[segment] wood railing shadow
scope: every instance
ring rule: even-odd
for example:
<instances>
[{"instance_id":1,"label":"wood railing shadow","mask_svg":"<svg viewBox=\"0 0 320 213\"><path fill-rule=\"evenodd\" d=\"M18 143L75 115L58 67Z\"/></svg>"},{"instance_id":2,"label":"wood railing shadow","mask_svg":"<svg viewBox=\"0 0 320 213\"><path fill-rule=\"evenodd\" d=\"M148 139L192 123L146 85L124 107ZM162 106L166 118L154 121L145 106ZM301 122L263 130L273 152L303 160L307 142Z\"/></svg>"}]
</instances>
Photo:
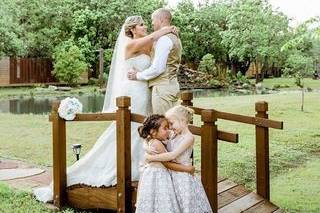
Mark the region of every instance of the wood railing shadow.
<instances>
[{"instance_id":1,"label":"wood railing shadow","mask_svg":"<svg viewBox=\"0 0 320 213\"><path fill-rule=\"evenodd\" d=\"M117 155L117 184L114 188L114 192L107 188L104 192L106 196L111 193L113 194L105 205L101 205L101 203L91 203L90 207L99 208L108 208L115 209L119 212L132 212L134 208L132 200L136 196L136 192L133 188L131 180L131 122L135 122L142 123L146 117L142 115L131 113L130 108L130 97L118 97L116 103L118 108L115 113L85 113L77 114L74 120L67 121L59 117L58 112L59 102L54 102L49 120L52 121L53 147L53 180L54 206L61 207L68 203L67 188L66 157L66 122L93 121L116 121ZM182 93L181 97L183 105L193 108L196 114L201 116L202 123L201 127L190 124L189 126L192 133L201 137L201 179L212 208L214 212L217 212L218 206L218 140L233 143L238 143L238 134L219 130L216 124L217 119L226 120L255 125L256 127L256 181L257 193L268 200L270 199L269 148L269 128L283 129L283 122L269 120L267 115L268 105L266 102L256 102L256 117L247 116L223 112L211 109L205 109L194 107L192 101L193 97L192 93L187 91ZM82 195L84 200L90 193L87 195ZM85 189L90 191L90 186Z\"/></svg>"}]
</instances>

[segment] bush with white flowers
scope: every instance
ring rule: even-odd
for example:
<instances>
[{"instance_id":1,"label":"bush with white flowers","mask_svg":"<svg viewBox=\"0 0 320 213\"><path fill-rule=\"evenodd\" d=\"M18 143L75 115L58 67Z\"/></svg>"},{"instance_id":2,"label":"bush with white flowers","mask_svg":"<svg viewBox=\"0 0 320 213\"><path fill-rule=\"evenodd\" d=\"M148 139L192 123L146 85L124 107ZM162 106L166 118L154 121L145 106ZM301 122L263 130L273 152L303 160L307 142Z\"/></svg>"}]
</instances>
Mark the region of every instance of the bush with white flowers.
<instances>
[{"instance_id":1,"label":"bush with white flowers","mask_svg":"<svg viewBox=\"0 0 320 213\"><path fill-rule=\"evenodd\" d=\"M77 113L81 113L83 107L81 103L77 98L72 98L68 97L62 100L58 109L59 116L64 119L67 120L73 120L75 117Z\"/></svg>"}]
</instances>

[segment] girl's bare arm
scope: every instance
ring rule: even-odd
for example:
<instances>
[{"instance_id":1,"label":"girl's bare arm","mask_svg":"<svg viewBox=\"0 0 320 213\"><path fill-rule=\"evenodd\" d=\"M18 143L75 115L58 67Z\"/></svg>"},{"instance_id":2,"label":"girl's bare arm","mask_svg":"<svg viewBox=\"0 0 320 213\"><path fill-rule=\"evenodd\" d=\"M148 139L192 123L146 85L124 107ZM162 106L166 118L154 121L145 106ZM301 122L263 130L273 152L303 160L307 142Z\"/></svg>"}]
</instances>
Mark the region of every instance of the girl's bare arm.
<instances>
[{"instance_id":1,"label":"girl's bare arm","mask_svg":"<svg viewBox=\"0 0 320 213\"><path fill-rule=\"evenodd\" d=\"M193 135L191 136L185 138L185 139L177 149L171 152L168 152L154 155L150 155L146 154L146 160L150 162L151 161L170 161L176 158L191 146L194 144L194 139Z\"/></svg>"},{"instance_id":2,"label":"girl's bare arm","mask_svg":"<svg viewBox=\"0 0 320 213\"><path fill-rule=\"evenodd\" d=\"M192 166L188 166L176 163L170 162L162 162L163 165L167 168L171 170L177 171L180 172L187 172L193 174L195 170L196 169ZM166 150L164 146L160 141L156 140L155 140L152 145L155 147L157 152L160 153L166 153ZM159 155L158 153L157 155Z\"/></svg>"}]
</instances>

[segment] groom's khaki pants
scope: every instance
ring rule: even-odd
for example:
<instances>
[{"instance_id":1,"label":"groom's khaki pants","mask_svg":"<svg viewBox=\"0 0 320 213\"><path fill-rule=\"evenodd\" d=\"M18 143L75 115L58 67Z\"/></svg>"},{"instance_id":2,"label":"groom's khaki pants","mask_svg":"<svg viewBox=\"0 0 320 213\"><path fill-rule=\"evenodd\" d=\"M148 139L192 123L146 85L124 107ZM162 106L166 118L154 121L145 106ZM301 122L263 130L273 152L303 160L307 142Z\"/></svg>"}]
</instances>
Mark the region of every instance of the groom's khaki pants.
<instances>
[{"instance_id":1,"label":"groom's khaki pants","mask_svg":"<svg viewBox=\"0 0 320 213\"><path fill-rule=\"evenodd\" d=\"M173 81L168 84L154 85L152 88L152 106L153 114L163 114L169 109L178 104L180 90L178 82L174 81Z\"/></svg>"}]
</instances>

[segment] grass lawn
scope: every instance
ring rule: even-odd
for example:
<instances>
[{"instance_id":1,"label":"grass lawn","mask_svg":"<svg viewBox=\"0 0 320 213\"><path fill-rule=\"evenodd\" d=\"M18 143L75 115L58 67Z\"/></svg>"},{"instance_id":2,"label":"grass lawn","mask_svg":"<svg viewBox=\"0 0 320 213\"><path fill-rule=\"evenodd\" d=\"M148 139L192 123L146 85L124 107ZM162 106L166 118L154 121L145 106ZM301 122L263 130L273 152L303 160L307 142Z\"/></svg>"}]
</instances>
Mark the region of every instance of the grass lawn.
<instances>
[{"instance_id":1,"label":"grass lawn","mask_svg":"<svg viewBox=\"0 0 320 213\"><path fill-rule=\"evenodd\" d=\"M65 96L76 95L87 94L91 94L95 93L99 91L99 87L95 86L80 86L82 87L77 87L73 88L69 91L56 91L41 87L0 87L0 99L16 98L23 97L29 97L34 96L32 97L43 96L47 97L52 96L56 97L59 96Z\"/></svg>"},{"instance_id":2,"label":"grass lawn","mask_svg":"<svg viewBox=\"0 0 320 213\"><path fill-rule=\"evenodd\" d=\"M11 213L44 213L49 213L58 212L47 208L44 204L35 200L31 194L23 191L19 191L17 190L11 189L6 185L0 182L0 212ZM75 212L74 210L69 208L70 209L67 208L59 212L67 213L71 213Z\"/></svg>"},{"instance_id":3,"label":"grass lawn","mask_svg":"<svg viewBox=\"0 0 320 213\"><path fill-rule=\"evenodd\" d=\"M265 95L235 96L207 98L198 98L194 100L194 105L206 108L214 108L218 110L254 116L254 105L255 101L266 100L269 104L269 117L275 120L284 121L284 130L270 130L270 156L271 178L271 201L290 212L317 212L317 204L320 191L319 187L311 187L320 178L312 179L319 176L320 154L320 107L319 92L305 92L305 112L300 112L300 93L292 92L284 92L279 94ZM52 165L51 128L47 115L24 115L0 114L0 157L21 159L26 161L48 166ZM225 121L218 121L218 128L222 130L239 133L239 144L232 144L223 142L219 142L219 168L220 176L228 177L239 183L243 183L254 189L255 177L255 135L254 126ZM84 145L83 153L87 152L107 126L108 122L93 122L89 123L80 122L67 124L68 161L69 165L75 161L70 147L71 143L80 143ZM195 147L195 157L196 165L199 166L199 137ZM196 116L195 124L200 125L200 119Z\"/></svg>"},{"instance_id":4,"label":"grass lawn","mask_svg":"<svg viewBox=\"0 0 320 213\"><path fill-rule=\"evenodd\" d=\"M263 86L271 89L272 88L276 85L280 85L281 87L285 87L288 89L300 89L296 86L295 81L295 79L293 78L286 78L282 77L284 78L267 78L263 80L262 84ZM309 78L305 78L307 79L304 79L305 88L318 89L320 89L320 80L316 80ZM255 82L255 79L251 79L252 82Z\"/></svg>"},{"instance_id":5,"label":"grass lawn","mask_svg":"<svg viewBox=\"0 0 320 213\"><path fill-rule=\"evenodd\" d=\"M320 158L313 158L305 164L300 167L296 169L289 170L288 172L273 179L271 183L271 193L273 197L273 200L276 200L278 205L279 205L291 212L320 212L320 183L319 185L320 177Z\"/></svg>"}]
</instances>

